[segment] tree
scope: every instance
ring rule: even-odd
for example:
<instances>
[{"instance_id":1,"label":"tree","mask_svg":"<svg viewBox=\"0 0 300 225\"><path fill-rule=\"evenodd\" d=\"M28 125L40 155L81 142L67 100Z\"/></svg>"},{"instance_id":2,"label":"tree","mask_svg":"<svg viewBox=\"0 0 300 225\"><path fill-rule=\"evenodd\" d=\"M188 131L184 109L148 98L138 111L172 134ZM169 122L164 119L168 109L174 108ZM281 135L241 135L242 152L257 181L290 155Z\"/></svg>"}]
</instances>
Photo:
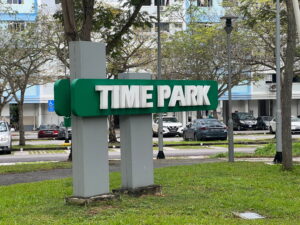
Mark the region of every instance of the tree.
<instances>
[{"instance_id":1,"label":"tree","mask_svg":"<svg viewBox=\"0 0 300 225\"><path fill-rule=\"evenodd\" d=\"M117 9L104 3L96 3L93 1L78 1L80 0L70 1L63 1L62 8L62 15L59 11L55 16L55 18L63 21L65 34L67 41L86 40L86 41L95 40L102 40L107 44L106 48L106 52L108 60L108 78L117 78L118 73L126 72L129 69L138 67L148 63L153 59L145 58L140 58L141 54L145 54L148 50L145 46L149 46L152 41L139 34L138 36L134 29L152 26L149 21L150 19L146 13L140 12L142 6L147 0L136 1L132 0L124 2L122 9ZM109 141L114 142L117 140L114 129L114 122L113 117L109 117L109 122L110 126L109 133ZM65 66L69 66L67 60L65 60L67 51L61 48L56 45L55 49L58 56L64 60Z\"/></svg>"},{"instance_id":2,"label":"tree","mask_svg":"<svg viewBox=\"0 0 300 225\"><path fill-rule=\"evenodd\" d=\"M147 21L145 18L145 13L140 13L141 8L146 0L135 1L131 0L125 1L123 7L128 9L126 10L113 10L103 3L97 3L96 5L94 0L86 0L78 1L67 0L62 2L62 18L59 13L54 16L63 19L65 34L68 41L75 41L80 40L87 41L91 41L91 32L102 32L102 38L107 42L106 52L109 54L122 44L122 38L125 34L129 33L132 26L144 26ZM130 9L134 6L133 10Z\"/></svg>"},{"instance_id":3,"label":"tree","mask_svg":"<svg viewBox=\"0 0 300 225\"><path fill-rule=\"evenodd\" d=\"M49 76L40 76L45 63L51 60L47 53L47 42L46 40L49 36L47 26L38 22L34 23L28 23L25 30L3 29L0 38L0 73L2 77L4 77L9 84L12 94L18 106L19 120L19 132L20 136L19 143L21 145L25 145L24 127L23 120L23 109L26 89L32 85L34 85L49 82Z\"/></svg>"},{"instance_id":4,"label":"tree","mask_svg":"<svg viewBox=\"0 0 300 225\"><path fill-rule=\"evenodd\" d=\"M282 141L283 167L286 169L292 169L291 121L291 109L292 81L295 76L299 76L300 69L299 64L300 57L297 53L296 42L295 21L292 4L292 1L286 0L281 5L281 67L281 82L282 86L281 91L282 115ZM246 19L243 22L244 28L252 32L253 36L255 36L259 45L248 60L249 65L258 65L263 69L276 71L275 56L275 5L273 0L266 0L258 2L253 0L242 0L238 10Z\"/></svg>"},{"instance_id":5,"label":"tree","mask_svg":"<svg viewBox=\"0 0 300 225\"><path fill-rule=\"evenodd\" d=\"M227 71L227 60L226 43L224 31L220 25L215 25L207 26L199 23L197 24L191 24L186 31L178 32L175 35L171 36L164 42L163 48L163 76L167 79L179 79L202 80L213 80L217 81L219 85L218 92L219 92L218 96L221 97L227 90L227 84L228 80ZM245 85L257 77L253 76L250 76L250 67L241 60L247 58L251 47L248 43L249 39L248 39L240 33L235 31L232 35L233 42L232 47L232 63L233 61L232 82L232 86L241 85Z\"/></svg>"},{"instance_id":6,"label":"tree","mask_svg":"<svg viewBox=\"0 0 300 225\"><path fill-rule=\"evenodd\" d=\"M296 26L295 17L294 13L292 0L286 0L287 14L287 21L288 25L287 32L286 60L285 62L286 66L285 73L282 79L282 89L281 93L282 107L282 125L283 123L282 129L283 165L284 169L291 170L293 165L292 160L292 149L291 126L291 110L292 88L292 82L294 75L294 60L296 53L295 48L296 50Z\"/></svg>"},{"instance_id":7,"label":"tree","mask_svg":"<svg viewBox=\"0 0 300 225\"><path fill-rule=\"evenodd\" d=\"M2 115L2 111L5 105L9 103L12 99L12 95L11 90L9 87L9 86L8 82L6 78L2 76L0 76L0 107L0 116Z\"/></svg>"}]
</instances>

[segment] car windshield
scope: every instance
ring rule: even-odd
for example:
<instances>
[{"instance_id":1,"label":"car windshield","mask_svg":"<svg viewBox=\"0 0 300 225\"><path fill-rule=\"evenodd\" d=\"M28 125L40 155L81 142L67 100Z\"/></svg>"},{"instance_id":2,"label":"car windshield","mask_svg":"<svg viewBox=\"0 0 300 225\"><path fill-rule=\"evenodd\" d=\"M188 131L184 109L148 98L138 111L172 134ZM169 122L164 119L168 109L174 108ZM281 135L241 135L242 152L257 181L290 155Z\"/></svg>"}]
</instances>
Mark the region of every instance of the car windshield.
<instances>
[{"instance_id":1,"label":"car windshield","mask_svg":"<svg viewBox=\"0 0 300 225\"><path fill-rule=\"evenodd\" d=\"M291 117L291 121L294 122L300 122L300 118L295 117Z\"/></svg>"},{"instance_id":2,"label":"car windshield","mask_svg":"<svg viewBox=\"0 0 300 225\"><path fill-rule=\"evenodd\" d=\"M47 130L52 129L56 129L56 125L41 125L40 128L40 130Z\"/></svg>"},{"instance_id":3,"label":"car windshield","mask_svg":"<svg viewBox=\"0 0 300 225\"><path fill-rule=\"evenodd\" d=\"M223 126L221 122L217 120L212 119L210 120L205 120L205 122L204 123L209 126Z\"/></svg>"},{"instance_id":4,"label":"car windshield","mask_svg":"<svg viewBox=\"0 0 300 225\"><path fill-rule=\"evenodd\" d=\"M243 120L255 120L255 119L251 114L245 113L240 113L238 114L240 119Z\"/></svg>"},{"instance_id":5,"label":"car windshield","mask_svg":"<svg viewBox=\"0 0 300 225\"><path fill-rule=\"evenodd\" d=\"M5 122L0 122L0 132L4 132L8 131L8 130L7 126Z\"/></svg>"},{"instance_id":6,"label":"car windshield","mask_svg":"<svg viewBox=\"0 0 300 225\"><path fill-rule=\"evenodd\" d=\"M165 118L163 118L163 122L178 122L178 120L174 117L169 117L171 118L167 117Z\"/></svg>"}]
</instances>

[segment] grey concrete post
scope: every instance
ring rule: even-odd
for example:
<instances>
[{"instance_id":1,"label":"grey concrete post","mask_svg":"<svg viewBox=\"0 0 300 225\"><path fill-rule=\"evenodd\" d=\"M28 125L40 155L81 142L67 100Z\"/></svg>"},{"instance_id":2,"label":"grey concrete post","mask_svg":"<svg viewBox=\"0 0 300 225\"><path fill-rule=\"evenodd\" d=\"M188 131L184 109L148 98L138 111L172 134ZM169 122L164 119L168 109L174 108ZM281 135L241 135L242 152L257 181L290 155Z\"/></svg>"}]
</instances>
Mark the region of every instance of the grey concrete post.
<instances>
[{"instance_id":1,"label":"grey concrete post","mask_svg":"<svg viewBox=\"0 0 300 225\"><path fill-rule=\"evenodd\" d=\"M120 127L121 149L121 164L122 184L122 188L133 188L142 187L150 185L153 185L154 181L153 170L153 159L152 136L152 114L143 114L141 115L120 116ZM121 74L118 79L151 79L151 75L145 73L141 74L133 73L126 74Z\"/></svg>"},{"instance_id":2,"label":"grey concrete post","mask_svg":"<svg viewBox=\"0 0 300 225\"><path fill-rule=\"evenodd\" d=\"M73 177L73 192L74 196L83 197L89 197L97 195L104 194L109 192L109 175L108 152L107 117L97 117L85 118L72 115L72 137ZM93 79L106 78L106 67L105 44L101 43L85 42L79 41L81 42L70 42L70 64L71 80L80 78L81 79Z\"/></svg>"}]
</instances>

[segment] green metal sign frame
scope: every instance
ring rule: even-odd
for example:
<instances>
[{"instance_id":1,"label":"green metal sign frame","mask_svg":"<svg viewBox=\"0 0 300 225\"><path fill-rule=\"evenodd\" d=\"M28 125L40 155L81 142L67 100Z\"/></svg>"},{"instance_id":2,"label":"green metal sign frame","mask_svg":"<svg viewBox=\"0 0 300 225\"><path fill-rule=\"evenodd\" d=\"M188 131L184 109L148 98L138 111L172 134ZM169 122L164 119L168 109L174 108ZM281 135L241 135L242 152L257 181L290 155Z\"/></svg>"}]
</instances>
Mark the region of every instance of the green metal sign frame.
<instances>
[{"instance_id":1,"label":"green metal sign frame","mask_svg":"<svg viewBox=\"0 0 300 225\"><path fill-rule=\"evenodd\" d=\"M70 84L70 80L60 80L55 83L54 92L55 108L56 113L61 116L70 116L72 111L74 115L82 117L89 117L113 115L122 115L143 114L169 112L190 111L212 110L216 109L218 104L218 91L217 82L213 81L183 80L119 80L97 79L75 79ZM107 92L108 109L100 109L100 92L96 90L95 86L120 86L137 87L141 90L146 87L152 86L151 90L145 92L152 97L147 99L147 102L152 102L153 107L141 108L112 108L112 95L111 91ZM169 103L170 99L166 98L164 101L163 107L158 107L158 90L159 86L166 86L170 87L171 93L174 91L174 87L178 88L185 92L185 86L191 86L195 87L204 86L209 86L209 89L207 93L207 97L209 100L209 104L186 106L180 105L180 101L176 101L176 105L170 108Z\"/></svg>"}]
</instances>

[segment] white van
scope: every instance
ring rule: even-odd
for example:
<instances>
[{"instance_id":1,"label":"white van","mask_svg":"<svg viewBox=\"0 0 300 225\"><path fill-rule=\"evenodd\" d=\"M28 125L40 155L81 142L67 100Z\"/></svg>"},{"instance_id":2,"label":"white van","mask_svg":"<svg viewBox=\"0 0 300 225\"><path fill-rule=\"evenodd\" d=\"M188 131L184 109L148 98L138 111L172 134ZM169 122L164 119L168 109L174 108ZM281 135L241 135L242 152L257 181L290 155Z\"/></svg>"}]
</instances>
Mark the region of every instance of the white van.
<instances>
[{"instance_id":1,"label":"white van","mask_svg":"<svg viewBox=\"0 0 300 225\"><path fill-rule=\"evenodd\" d=\"M11 153L11 149L12 143L11 134L8 123L4 121L0 121L0 153L6 153L10 154Z\"/></svg>"}]
</instances>

